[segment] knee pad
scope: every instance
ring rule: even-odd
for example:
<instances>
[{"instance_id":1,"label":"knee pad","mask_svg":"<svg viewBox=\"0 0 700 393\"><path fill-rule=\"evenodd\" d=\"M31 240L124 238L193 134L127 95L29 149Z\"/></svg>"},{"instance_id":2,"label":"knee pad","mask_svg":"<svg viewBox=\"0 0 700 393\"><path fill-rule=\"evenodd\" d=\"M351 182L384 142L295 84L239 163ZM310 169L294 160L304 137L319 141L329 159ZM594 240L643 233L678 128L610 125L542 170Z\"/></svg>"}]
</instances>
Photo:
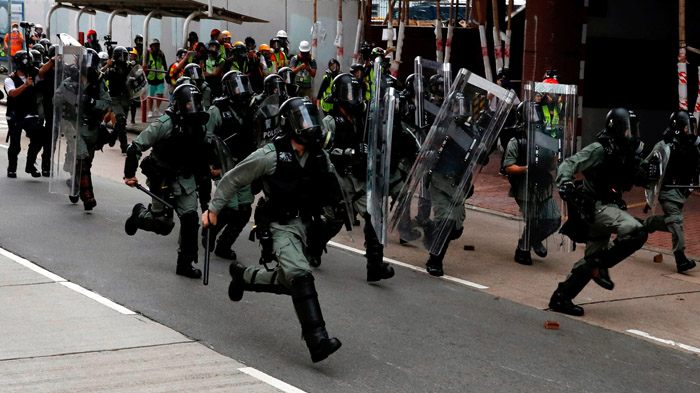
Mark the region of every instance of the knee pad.
<instances>
[{"instance_id":1,"label":"knee pad","mask_svg":"<svg viewBox=\"0 0 700 393\"><path fill-rule=\"evenodd\" d=\"M172 220L166 221L159 220L155 220L154 225L154 233L165 236L171 233L173 228L174 228L174 223Z\"/></svg>"}]
</instances>

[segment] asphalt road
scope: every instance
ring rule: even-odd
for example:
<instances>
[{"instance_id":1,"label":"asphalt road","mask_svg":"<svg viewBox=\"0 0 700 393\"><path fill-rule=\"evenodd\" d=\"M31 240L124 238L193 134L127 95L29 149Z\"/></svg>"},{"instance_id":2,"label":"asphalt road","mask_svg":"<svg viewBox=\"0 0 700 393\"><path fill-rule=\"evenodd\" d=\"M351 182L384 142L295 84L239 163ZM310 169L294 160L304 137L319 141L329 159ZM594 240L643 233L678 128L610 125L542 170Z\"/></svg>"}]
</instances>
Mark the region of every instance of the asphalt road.
<instances>
[{"instance_id":1,"label":"asphalt road","mask_svg":"<svg viewBox=\"0 0 700 393\"><path fill-rule=\"evenodd\" d=\"M309 392L700 392L700 357L593 326L560 315L530 308L472 289L397 267L396 277L380 284L366 284L364 259L354 254L330 248L322 267L315 272L317 287L329 332L343 341L343 347L326 361L312 365L289 297L248 292L239 304L227 299L228 263L212 255L210 286L174 275L178 227L167 238L139 231L135 237L126 236L122 226L134 203L147 201L146 195L117 182L95 177L98 206L91 215L82 211L82 204L72 205L65 196L49 194L47 179L32 180L20 172L18 180L5 178L6 152L0 149L0 201L0 246L45 268L198 340L219 352ZM245 231L235 246L240 260L246 264L257 263L257 246L248 241ZM561 322L561 330L545 330L544 322L551 319Z\"/></svg>"}]
</instances>

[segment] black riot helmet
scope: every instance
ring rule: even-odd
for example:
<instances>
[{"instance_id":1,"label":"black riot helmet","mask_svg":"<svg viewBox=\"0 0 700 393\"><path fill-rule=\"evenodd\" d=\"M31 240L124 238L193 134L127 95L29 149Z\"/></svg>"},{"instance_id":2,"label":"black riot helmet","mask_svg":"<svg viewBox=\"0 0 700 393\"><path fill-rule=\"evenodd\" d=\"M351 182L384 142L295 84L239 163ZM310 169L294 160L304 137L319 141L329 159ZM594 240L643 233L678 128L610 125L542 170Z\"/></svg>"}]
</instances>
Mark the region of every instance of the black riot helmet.
<instances>
[{"instance_id":1,"label":"black riot helmet","mask_svg":"<svg viewBox=\"0 0 700 393\"><path fill-rule=\"evenodd\" d=\"M194 81L199 87L204 80L203 72L201 68L198 64L192 63L185 66L182 75L188 77Z\"/></svg>"},{"instance_id":2,"label":"black riot helmet","mask_svg":"<svg viewBox=\"0 0 700 393\"><path fill-rule=\"evenodd\" d=\"M13 58L14 63L17 68L24 73L28 71L31 66L32 60L29 53L25 50L21 50L16 52Z\"/></svg>"},{"instance_id":3,"label":"black riot helmet","mask_svg":"<svg viewBox=\"0 0 700 393\"><path fill-rule=\"evenodd\" d=\"M282 67L278 72L278 74L283 80L286 85L286 89L289 96L295 96L298 88L295 83L295 79L296 73L289 67Z\"/></svg>"},{"instance_id":4,"label":"black riot helmet","mask_svg":"<svg viewBox=\"0 0 700 393\"><path fill-rule=\"evenodd\" d=\"M358 80L348 73L344 73L335 77L332 83L331 90L330 100L325 100L328 102L336 103L347 108L351 108L362 104L362 91Z\"/></svg>"},{"instance_id":5,"label":"black riot helmet","mask_svg":"<svg viewBox=\"0 0 700 393\"><path fill-rule=\"evenodd\" d=\"M39 51L42 57L42 61L43 60L46 58L47 52L46 48L42 45L38 43L32 46L32 50L35 50Z\"/></svg>"},{"instance_id":6,"label":"black riot helmet","mask_svg":"<svg viewBox=\"0 0 700 393\"><path fill-rule=\"evenodd\" d=\"M288 99L286 84L282 78L279 75L273 74L266 77L264 81L264 91L267 96L279 95L281 103Z\"/></svg>"},{"instance_id":7,"label":"black riot helmet","mask_svg":"<svg viewBox=\"0 0 700 393\"><path fill-rule=\"evenodd\" d=\"M92 48L88 48L86 51L85 60L85 64L87 68L86 72L89 83L95 83L99 78L99 71L98 71L101 66L101 60L98 53Z\"/></svg>"},{"instance_id":8,"label":"black riot helmet","mask_svg":"<svg viewBox=\"0 0 700 393\"><path fill-rule=\"evenodd\" d=\"M416 91L416 86L418 82L416 79L416 74L411 74L406 78L404 86L404 91L411 97L415 97ZM423 87L425 84L425 82L423 77L421 75L421 80Z\"/></svg>"},{"instance_id":9,"label":"black riot helmet","mask_svg":"<svg viewBox=\"0 0 700 393\"><path fill-rule=\"evenodd\" d=\"M29 52L31 57L31 63L33 67L37 68L37 69L41 67L42 63L43 57L40 51L33 49L32 48Z\"/></svg>"},{"instance_id":10,"label":"black riot helmet","mask_svg":"<svg viewBox=\"0 0 700 393\"><path fill-rule=\"evenodd\" d=\"M686 135L692 132L691 129L690 119L691 117L688 111L684 110L679 110L672 113L669 119L669 129L673 132L674 136L679 137Z\"/></svg>"},{"instance_id":11,"label":"black riot helmet","mask_svg":"<svg viewBox=\"0 0 700 393\"><path fill-rule=\"evenodd\" d=\"M282 43L281 39L278 37L274 37L270 39L269 44L270 48L274 51L277 52L283 46Z\"/></svg>"},{"instance_id":12,"label":"black riot helmet","mask_svg":"<svg viewBox=\"0 0 700 393\"><path fill-rule=\"evenodd\" d=\"M209 115L205 111L202 104L202 95L196 86L189 84L183 84L177 87L176 87L173 93L173 98L171 106L172 110L188 123L195 123L204 124L208 121Z\"/></svg>"},{"instance_id":13,"label":"black riot helmet","mask_svg":"<svg viewBox=\"0 0 700 393\"><path fill-rule=\"evenodd\" d=\"M51 41L46 38L42 38L38 43L42 45L46 50L48 52L49 47L53 45L52 44Z\"/></svg>"},{"instance_id":14,"label":"black riot helmet","mask_svg":"<svg viewBox=\"0 0 700 393\"><path fill-rule=\"evenodd\" d=\"M224 93L226 94L231 101L242 100L246 100L254 94L248 78L246 75L238 71L228 71L223 77L221 81Z\"/></svg>"},{"instance_id":15,"label":"black riot helmet","mask_svg":"<svg viewBox=\"0 0 700 393\"><path fill-rule=\"evenodd\" d=\"M384 78L388 87L393 87L397 92L403 90L403 87L401 83L398 79L391 75L384 75Z\"/></svg>"},{"instance_id":16,"label":"black riot helmet","mask_svg":"<svg viewBox=\"0 0 700 393\"><path fill-rule=\"evenodd\" d=\"M435 96L444 97L444 75L436 74L431 76L428 82L429 86L429 93Z\"/></svg>"},{"instance_id":17,"label":"black riot helmet","mask_svg":"<svg viewBox=\"0 0 700 393\"><path fill-rule=\"evenodd\" d=\"M350 67L350 69L349 73L359 80L362 79L364 71L364 66L361 64L357 63L353 63Z\"/></svg>"},{"instance_id":18,"label":"black riot helmet","mask_svg":"<svg viewBox=\"0 0 700 393\"><path fill-rule=\"evenodd\" d=\"M340 68L341 68L340 64L338 60L334 58L331 58L328 63L328 67L327 74L334 78L336 76L340 73Z\"/></svg>"},{"instance_id":19,"label":"black riot helmet","mask_svg":"<svg viewBox=\"0 0 700 393\"><path fill-rule=\"evenodd\" d=\"M243 58L247 56L247 52L248 52L247 48L244 44L239 42L233 46L233 55L238 58Z\"/></svg>"},{"instance_id":20,"label":"black riot helmet","mask_svg":"<svg viewBox=\"0 0 700 393\"><path fill-rule=\"evenodd\" d=\"M322 121L317 107L309 101L300 97L296 97L287 100L281 106L279 111L280 121L282 132L288 135L297 142L310 147L317 147L321 146L323 138Z\"/></svg>"},{"instance_id":21,"label":"black riot helmet","mask_svg":"<svg viewBox=\"0 0 700 393\"><path fill-rule=\"evenodd\" d=\"M53 44L48 48L47 53L48 57L51 58L55 57L58 46L57 44Z\"/></svg>"},{"instance_id":22,"label":"black riot helmet","mask_svg":"<svg viewBox=\"0 0 700 393\"><path fill-rule=\"evenodd\" d=\"M618 107L610 110L606 116L606 124L601 136L609 138L618 146L634 153L641 153L644 144L639 140L638 128L632 126L632 119L635 118L635 123L637 123L634 113L622 107Z\"/></svg>"},{"instance_id":23,"label":"black riot helmet","mask_svg":"<svg viewBox=\"0 0 700 393\"><path fill-rule=\"evenodd\" d=\"M175 85L176 88L180 86L180 85L187 84L191 85L196 86L195 82L189 77L185 76L181 76L176 80Z\"/></svg>"},{"instance_id":24,"label":"black riot helmet","mask_svg":"<svg viewBox=\"0 0 700 393\"><path fill-rule=\"evenodd\" d=\"M129 59L129 54L126 48L122 46L117 46L113 51L112 56L112 60L117 64L126 64Z\"/></svg>"}]
</instances>

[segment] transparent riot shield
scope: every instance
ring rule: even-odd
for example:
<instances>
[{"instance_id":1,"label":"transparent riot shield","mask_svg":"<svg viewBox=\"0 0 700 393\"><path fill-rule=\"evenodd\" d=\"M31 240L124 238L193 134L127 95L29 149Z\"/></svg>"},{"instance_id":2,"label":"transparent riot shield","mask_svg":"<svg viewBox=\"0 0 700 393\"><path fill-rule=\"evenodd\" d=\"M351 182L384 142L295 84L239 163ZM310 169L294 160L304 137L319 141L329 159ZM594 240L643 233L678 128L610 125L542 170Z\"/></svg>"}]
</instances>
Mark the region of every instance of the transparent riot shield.
<instances>
[{"instance_id":1,"label":"transparent riot shield","mask_svg":"<svg viewBox=\"0 0 700 393\"><path fill-rule=\"evenodd\" d=\"M126 83L127 91L131 98L134 99L140 98L142 94L146 91L147 87L147 83L146 76L143 70L140 66L134 66L131 70L127 76Z\"/></svg>"},{"instance_id":2,"label":"transparent riot shield","mask_svg":"<svg viewBox=\"0 0 700 393\"><path fill-rule=\"evenodd\" d=\"M659 193L660 193L666 172L671 153L670 148L667 143L658 143L647 157L646 160L650 162L658 162L660 170L659 173L660 177L658 181L650 184L648 186L645 190L645 197L647 205L651 211L651 214L654 214L657 205Z\"/></svg>"},{"instance_id":3,"label":"transparent riot shield","mask_svg":"<svg viewBox=\"0 0 700 393\"><path fill-rule=\"evenodd\" d=\"M415 97L415 124L420 128L426 127L430 125L432 120L437 116L440 109L441 102L450 91L452 83L452 72L450 63L440 63L425 59L419 56L414 59L414 71L415 77L414 81ZM432 77L442 77L442 97L431 96L429 89L429 84Z\"/></svg>"},{"instance_id":4,"label":"transparent riot shield","mask_svg":"<svg viewBox=\"0 0 700 393\"><path fill-rule=\"evenodd\" d=\"M560 251L571 251L571 242L569 238L559 235L557 241L546 241L556 236L562 223L562 217L566 217L566 204L560 199L556 190L555 180L558 167L563 161L574 153L575 137L577 86L573 85L553 84L538 82L531 82L525 85L525 128L527 135L527 146L525 163L527 168L525 175L515 181L514 194L522 215L520 230L521 235L518 246L521 250L528 251L532 248L543 251L542 247L551 248L548 243L558 246Z\"/></svg>"},{"instance_id":5,"label":"transparent riot shield","mask_svg":"<svg viewBox=\"0 0 700 393\"><path fill-rule=\"evenodd\" d=\"M366 132L368 145L367 164L367 210L371 218L371 223L380 242L386 245L386 234L388 225L389 203L389 193L391 172L390 167L393 125L396 102L396 93L394 88L388 88L379 62L375 62L373 87L370 98L368 120L366 124Z\"/></svg>"},{"instance_id":6,"label":"transparent riot shield","mask_svg":"<svg viewBox=\"0 0 700 393\"><path fill-rule=\"evenodd\" d=\"M279 109L282 103L279 94L275 94L268 97L260 103L255 115L256 139L256 146L261 147L271 142L281 131L279 121Z\"/></svg>"},{"instance_id":7,"label":"transparent riot shield","mask_svg":"<svg viewBox=\"0 0 700 393\"><path fill-rule=\"evenodd\" d=\"M51 177L49 183L49 192L67 195L77 202L81 175L81 167L79 159L87 155L87 147L80 136L80 128L83 118L82 111L83 95L87 79L86 72L86 49L81 46L73 46L65 45L62 39L57 50L55 62L55 94L53 98L54 102Z\"/></svg>"},{"instance_id":8,"label":"transparent riot shield","mask_svg":"<svg viewBox=\"0 0 700 393\"><path fill-rule=\"evenodd\" d=\"M439 254L446 241L462 223L465 217L464 203L481 168L488 160L488 154L502 127L515 97L514 93L504 89L465 69L461 68L419 152L418 156L398 197L398 206L391 215L391 233L397 233L398 225L410 225L422 234L414 241L417 246L422 246L433 254ZM499 99L496 111L491 111L486 103L489 94L493 94ZM418 211L419 216L409 222L403 222L402 217L412 217L410 211ZM422 184L426 188L423 201L418 191ZM425 216L420 217L422 209Z\"/></svg>"}]
</instances>

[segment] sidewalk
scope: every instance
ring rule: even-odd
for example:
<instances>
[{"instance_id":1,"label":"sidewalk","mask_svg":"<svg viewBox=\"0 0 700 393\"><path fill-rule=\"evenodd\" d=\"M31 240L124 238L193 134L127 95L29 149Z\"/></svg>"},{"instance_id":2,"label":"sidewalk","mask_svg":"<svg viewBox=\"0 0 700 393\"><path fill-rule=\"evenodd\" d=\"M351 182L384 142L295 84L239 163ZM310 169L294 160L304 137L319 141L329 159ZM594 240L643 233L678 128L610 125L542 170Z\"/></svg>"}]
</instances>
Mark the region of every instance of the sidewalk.
<instances>
[{"instance_id":1,"label":"sidewalk","mask_svg":"<svg viewBox=\"0 0 700 393\"><path fill-rule=\"evenodd\" d=\"M269 378L272 383L281 383L285 392L300 391L220 354L185 336L64 279L0 248L0 304L3 333L0 337L0 390L5 393L16 392L219 392L280 392L275 387L249 374Z\"/></svg>"},{"instance_id":2,"label":"sidewalk","mask_svg":"<svg viewBox=\"0 0 700 393\"><path fill-rule=\"evenodd\" d=\"M507 196L510 186L507 177L499 174L500 156L497 152L490 157L489 164L483 168L476 180L474 196L466 201L468 205L519 217L520 213L514 199ZM700 193L696 191L687 199L684 209L684 228L686 240L686 254L696 259L700 258ZM646 206L644 192L644 188L636 187L629 192L625 193L623 197L627 203L629 213L638 218L644 219L649 216L652 212L645 214L642 209ZM668 254L670 259L673 259L671 237L670 233L657 232L650 235L645 247L647 249ZM655 214L662 214L661 208L657 207Z\"/></svg>"}]
</instances>

